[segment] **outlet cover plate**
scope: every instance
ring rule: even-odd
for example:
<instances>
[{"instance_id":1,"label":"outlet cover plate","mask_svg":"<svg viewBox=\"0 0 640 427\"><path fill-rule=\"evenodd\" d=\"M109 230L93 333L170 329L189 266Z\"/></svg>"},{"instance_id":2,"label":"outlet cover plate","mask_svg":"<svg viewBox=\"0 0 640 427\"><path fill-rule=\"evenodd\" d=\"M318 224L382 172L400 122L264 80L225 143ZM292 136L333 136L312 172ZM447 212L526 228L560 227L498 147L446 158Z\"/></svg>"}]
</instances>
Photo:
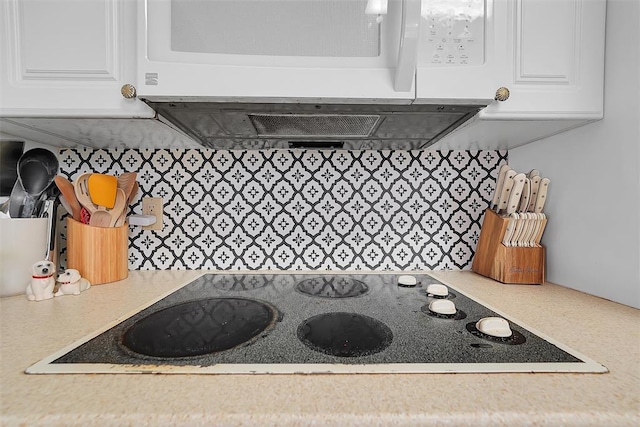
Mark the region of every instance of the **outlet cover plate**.
<instances>
[{"instance_id":1,"label":"outlet cover plate","mask_svg":"<svg viewBox=\"0 0 640 427\"><path fill-rule=\"evenodd\" d=\"M147 226L142 226L143 230L162 230L163 224L163 199L158 197L144 197L142 201L142 205L143 215L152 215L156 217L156 221L154 224Z\"/></svg>"}]
</instances>

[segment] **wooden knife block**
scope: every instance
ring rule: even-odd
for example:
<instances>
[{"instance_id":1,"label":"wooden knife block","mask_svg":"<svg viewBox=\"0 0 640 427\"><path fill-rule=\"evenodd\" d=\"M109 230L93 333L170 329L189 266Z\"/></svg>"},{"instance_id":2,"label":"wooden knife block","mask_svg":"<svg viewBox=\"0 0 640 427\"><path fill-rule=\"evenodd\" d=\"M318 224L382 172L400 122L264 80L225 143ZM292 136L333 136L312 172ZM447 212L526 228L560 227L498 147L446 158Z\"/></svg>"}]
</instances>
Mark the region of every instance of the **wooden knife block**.
<instances>
[{"instance_id":1,"label":"wooden knife block","mask_svg":"<svg viewBox=\"0 0 640 427\"><path fill-rule=\"evenodd\" d=\"M67 218L67 268L77 269L83 277L87 279L93 285L102 284L122 280L128 277L128 224L118 227L95 227Z\"/></svg>"},{"instance_id":2,"label":"wooden knife block","mask_svg":"<svg viewBox=\"0 0 640 427\"><path fill-rule=\"evenodd\" d=\"M472 271L506 284L542 284L545 280L545 248L539 245L535 247L507 247L502 243L508 223L508 218L503 218L490 209L486 209L485 216L472 266Z\"/></svg>"}]
</instances>

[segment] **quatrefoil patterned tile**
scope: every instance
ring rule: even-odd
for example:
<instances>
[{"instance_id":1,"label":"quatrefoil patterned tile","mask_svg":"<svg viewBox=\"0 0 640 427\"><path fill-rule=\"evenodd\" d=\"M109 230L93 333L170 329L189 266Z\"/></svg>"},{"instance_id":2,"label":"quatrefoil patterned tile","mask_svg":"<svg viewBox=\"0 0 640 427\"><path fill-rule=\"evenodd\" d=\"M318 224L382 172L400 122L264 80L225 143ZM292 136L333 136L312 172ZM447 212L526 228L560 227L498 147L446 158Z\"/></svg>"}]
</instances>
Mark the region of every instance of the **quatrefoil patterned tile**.
<instances>
[{"instance_id":1,"label":"quatrefoil patterned tile","mask_svg":"<svg viewBox=\"0 0 640 427\"><path fill-rule=\"evenodd\" d=\"M137 170L140 189L130 212L141 213L141 197L162 197L164 202L164 228L160 231L149 231L130 227L129 269L320 269L345 270L466 269L470 267L480 230L480 222L494 188L498 167L507 160L507 151L453 151L361 150L218 150L196 149L156 150L119 149L115 150L63 149L60 156L61 173L71 180L86 171L116 174Z\"/></svg>"}]
</instances>

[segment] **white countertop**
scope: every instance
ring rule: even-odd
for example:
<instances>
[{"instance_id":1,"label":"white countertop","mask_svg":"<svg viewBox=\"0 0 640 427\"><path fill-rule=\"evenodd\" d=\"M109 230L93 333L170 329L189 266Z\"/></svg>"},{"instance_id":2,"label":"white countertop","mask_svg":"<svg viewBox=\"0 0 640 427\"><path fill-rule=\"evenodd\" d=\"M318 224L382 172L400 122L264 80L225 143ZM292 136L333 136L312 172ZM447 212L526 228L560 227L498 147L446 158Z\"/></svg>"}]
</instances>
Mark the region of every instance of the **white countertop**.
<instances>
[{"instance_id":1,"label":"white countertop","mask_svg":"<svg viewBox=\"0 0 640 427\"><path fill-rule=\"evenodd\" d=\"M605 374L443 374L267 375L25 375L25 368L202 273L198 271L131 271L127 280L93 287L79 296L66 296L35 303L21 296L0 299L0 419L2 425L279 425L422 425L515 426L519 425L636 426L640 424L640 310L591 296L556 285L528 286L503 285L470 272L434 272L439 279L482 301L606 366L610 372Z\"/></svg>"}]
</instances>

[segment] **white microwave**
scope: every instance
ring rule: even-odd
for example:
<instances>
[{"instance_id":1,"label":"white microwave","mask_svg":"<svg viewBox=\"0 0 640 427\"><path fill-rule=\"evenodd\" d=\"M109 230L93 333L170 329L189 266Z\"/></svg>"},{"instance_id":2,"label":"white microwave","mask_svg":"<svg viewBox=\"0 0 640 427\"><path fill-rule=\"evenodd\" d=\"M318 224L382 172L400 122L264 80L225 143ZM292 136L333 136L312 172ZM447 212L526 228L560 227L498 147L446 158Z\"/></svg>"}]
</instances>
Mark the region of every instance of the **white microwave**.
<instances>
[{"instance_id":1,"label":"white microwave","mask_svg":"<svg viewBox=\"0 0 640 427\"><path fill-rule=\"evenodd\" d=\"M485 38L492 0L148 0L140 0L138 10L138 40L137 89L139 98L157 102L202 101L318 102L412 104L415 100L417 91L416 75L446 74L449 67L469 74L473 68L486 66Z\"/></svg>"}]
</instances>

